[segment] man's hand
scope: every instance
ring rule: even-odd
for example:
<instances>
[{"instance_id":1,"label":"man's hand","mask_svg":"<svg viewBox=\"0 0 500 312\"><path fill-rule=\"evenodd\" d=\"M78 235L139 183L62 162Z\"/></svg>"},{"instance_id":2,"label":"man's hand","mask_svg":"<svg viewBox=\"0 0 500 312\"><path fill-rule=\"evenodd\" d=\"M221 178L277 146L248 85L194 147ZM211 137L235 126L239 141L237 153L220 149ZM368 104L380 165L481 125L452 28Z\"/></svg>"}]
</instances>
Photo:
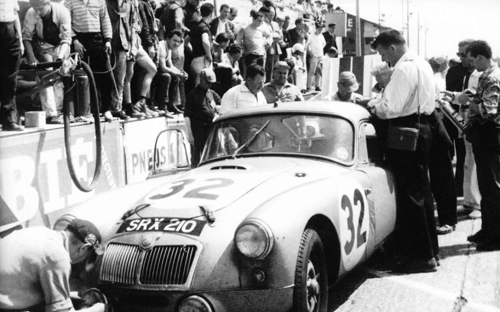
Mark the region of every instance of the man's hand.
<instances>
[{"instance_id":1,"label":"man's hand","mask_svg":"<svg viewBox=\"0 0 500 312\"><path fill-rule=\"evenodd\" d=\"M78 41L80 40L75 39L73 42L75 51L79 54L82 59L86 50L83 45Z\"/></svg>"},{"instance_id":2,"label":"man's hand","mask_svg":"<svg viewBox=\"0 0 500 312\"><path fill-rule=\"evenodd\" d=\"M111 44L109 41L105 43L104 50L106 54L111 55L112 53L112 49Z\"/></svg>"},{"instance_id":3,"label":"man's hand","mask_svg":"<svg viewBox=\"0 0 500 312\"><path fill-rule=\"evenodd\" d=\"M30 66L35 67L36 67L38 63L37 59L33 56L29 56L28 58L28 62Z\"/></svg>"}]
</instances>

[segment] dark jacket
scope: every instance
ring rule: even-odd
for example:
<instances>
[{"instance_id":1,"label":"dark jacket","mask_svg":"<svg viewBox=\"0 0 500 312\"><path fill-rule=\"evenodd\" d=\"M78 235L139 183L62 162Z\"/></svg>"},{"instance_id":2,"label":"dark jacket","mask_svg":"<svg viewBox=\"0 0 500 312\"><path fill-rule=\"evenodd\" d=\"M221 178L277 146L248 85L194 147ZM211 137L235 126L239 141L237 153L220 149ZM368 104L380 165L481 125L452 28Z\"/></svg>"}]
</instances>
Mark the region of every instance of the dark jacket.
<instances>
[{"instance_id":1,"label":"dark jacket","mask_svg":"<svg viewBox=\"0 0 500 312\"><path fill-rule=\"evenodd\" d=\"M336 36L331 34L327 31L322 33L325 39L326 43L325 47L324 48L324 54L327 54L329 48L333 46L338 52L340 55L340 51L338 51L338 48L336 42Z\"/></svg>"},{"instance_id":2,"label":"dark jacket","mask_svg":"<svg viewBox=\"0 0 500 312\"><path fill-rule=\"evenodd\" d=\"M219 17L212 20L212 21L210 24L211 32L215 39L216 34L220 21ZM231 39L234 39L236 36L233 22L227 20L226 25L226 30L224 31L231 33L232 37Z\"/></svg>"},{"instance_id":3,"label":"dark jacket","mask_svg":"<svg viewBox=\"0 0 500 312\"><path fill-rule=\"evenodd\" d=\"M142 42L143 47L147 50L148 47L155 46L157 39L155 23L155 13L151 4L149 0L139 0L138 5L139 11L139 15L141 20L142 26L141 30L140 35Z\"/></svg>"}]
</instances>

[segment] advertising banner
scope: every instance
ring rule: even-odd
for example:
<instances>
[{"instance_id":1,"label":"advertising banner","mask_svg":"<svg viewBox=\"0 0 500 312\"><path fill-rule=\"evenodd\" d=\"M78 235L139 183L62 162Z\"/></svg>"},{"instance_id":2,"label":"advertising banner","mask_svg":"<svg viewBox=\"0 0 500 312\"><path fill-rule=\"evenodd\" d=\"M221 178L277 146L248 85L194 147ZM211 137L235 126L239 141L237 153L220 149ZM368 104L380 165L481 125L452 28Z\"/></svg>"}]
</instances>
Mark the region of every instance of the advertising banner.
<instances>
[{"instance_id":1,"label":"advertising banner","mask_svg":"<svg viewBox=\"0 0 500 312\"><path fill-rule=\"evenodd\" d=\"M120 124L115 122L101 125L102 135L102 169L94 190L90 192L82 192L75 186L70 177L66 156L63 128L45 129L0 137L0 232L15 223L25 226L40 225L50 227L55 220L53 215L60 215L63 209L87 199L98 193L110 190L124 185L125 181L123 173L123 155L120 149L121 141ZM95 157L96 153L94 125L77 125L71 127L71 148L73 163L77 176L83 185L87 185L92 182L96 163Z\"/></svg>"}]
</instances>

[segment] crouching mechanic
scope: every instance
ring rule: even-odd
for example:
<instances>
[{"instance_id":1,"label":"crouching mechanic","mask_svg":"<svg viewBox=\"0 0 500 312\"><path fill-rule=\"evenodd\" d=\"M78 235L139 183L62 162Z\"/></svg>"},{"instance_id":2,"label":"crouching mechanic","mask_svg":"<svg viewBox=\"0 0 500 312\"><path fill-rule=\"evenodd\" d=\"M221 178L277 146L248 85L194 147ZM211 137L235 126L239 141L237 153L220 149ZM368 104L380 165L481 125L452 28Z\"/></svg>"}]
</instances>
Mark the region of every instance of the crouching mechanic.
<instances>
[{"instance_id":1,"label":"crouching mechanic","mask_svg":"<svg viewBox=\"0 0 500 312\"><path fill-rule=\"evenodd\" d=\"M74 311L73 305L70 296L69 278L72 264L80 263L84 261L94 253L101 254L104 250L102 246L100 233L94 225L87 220L74 219L65 230L56 231L43 227L32 227L16 231L0 240L0 311ZM105 304L97 303L91 307L79 311L105 312Z\"/></svg>"}]
</instances>

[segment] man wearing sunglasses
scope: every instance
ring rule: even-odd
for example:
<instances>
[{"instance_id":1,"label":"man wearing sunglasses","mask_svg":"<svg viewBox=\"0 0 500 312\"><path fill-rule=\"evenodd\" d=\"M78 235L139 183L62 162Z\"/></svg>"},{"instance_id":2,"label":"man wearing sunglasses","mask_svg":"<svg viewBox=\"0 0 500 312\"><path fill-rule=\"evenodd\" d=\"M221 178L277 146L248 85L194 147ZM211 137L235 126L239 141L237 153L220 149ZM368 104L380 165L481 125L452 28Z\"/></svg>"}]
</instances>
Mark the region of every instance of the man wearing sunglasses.
<instances>
[{"instance_id":1,"label":"man wearing sunglasses","mask_svg":"<svg viewBox=\"0 0 500 312\"><path fill-rule=\"evenodd\" d=\"M82 263L95 254L102 254L104 250L101 244L101 236L97 228L90 221L74 219L69 224L65 230L59 231L52 230L45 227L31 227L13 232L0 240L0 311L74 311L73 305L70 296L69 278L72 264ZM102 312L106 309L104 303L97 303L91 307L80 311Z\"/></svg>"}]
</instances>

